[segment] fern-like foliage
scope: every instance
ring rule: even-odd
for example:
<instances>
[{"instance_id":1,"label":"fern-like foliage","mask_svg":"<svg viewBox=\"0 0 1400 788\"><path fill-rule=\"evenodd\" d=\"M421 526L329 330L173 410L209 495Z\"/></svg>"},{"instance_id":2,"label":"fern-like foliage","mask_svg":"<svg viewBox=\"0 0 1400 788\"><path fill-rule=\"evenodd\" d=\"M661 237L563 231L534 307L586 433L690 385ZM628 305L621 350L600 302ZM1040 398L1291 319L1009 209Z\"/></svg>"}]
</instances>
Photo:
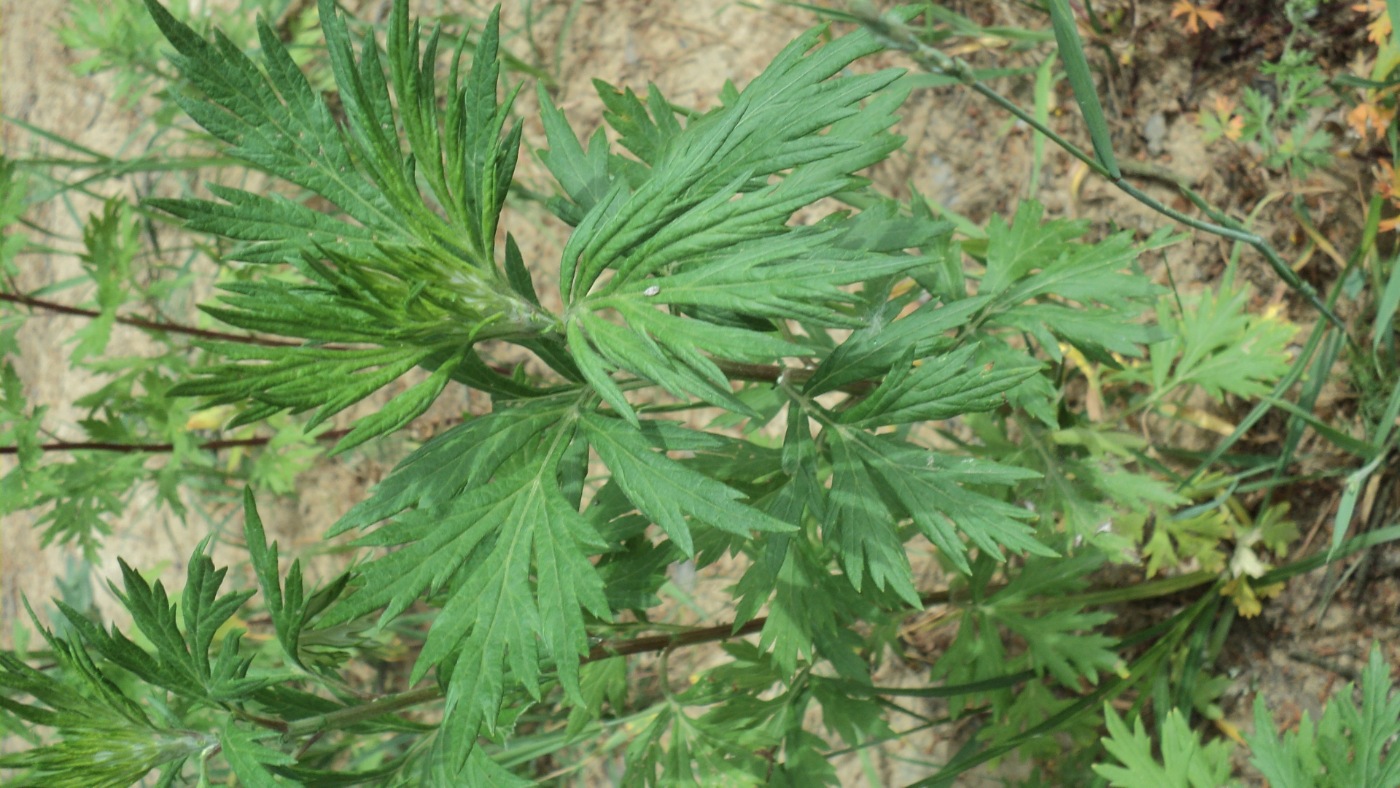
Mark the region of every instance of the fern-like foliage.
<instances>
[{"instance_id":1,"label":"fern-like foliage","mask_svg":"<svg viewBox=\"0 0 1400 788\"><path fill-rule=\"evenodd\" d=\"M764 320L798 318L815 327L858 327L862 322L845 307L854 297L841 286L907 271L921 263L918 258L843 245L850 231L842 226L793 228L787 224L794 211L859 183L856 172L881 160L901 143L887 131L904 94L889 89L899 72L835 76L852 61L880 49L869 34L855 34L813 51L817 30L790 44L744 91L733 93L722 107L682 127L669 104L653 86L647 106L629 93L619 97L604 88L625 146L639 158L618 168L593 151L605 142L595 135L586 154L560 114L541 93L551 151L543 158L569 197L556 205L561 216L578 222L564 250L560 273L569 348L585 378L616 411L635 423L635 418L612 374L621 371L658 384L677 396L691 395L746 414L753 412L732 394L728 378L714 359L760 363L811 353L791 337L775 337ZM604 285L598 282L605 270L613 275Z\"/></svg>"},{"instance_id":2,"label":"fern-like foliage","mask_svg":"<svg viewBox=\"0 0 1400 788\"><path fill-rule=\"evenodd\" d=\"M302 347L272 348L225 343L206 347L223 361L177 392L208 397L211 403L248 402L236 423L247 423L284 411L316 410L311 424L319 423L420 365L436 372L379 413L362 420L338 446L342 450L399 427L424 411L453 376L472 382L493 374L473 356L472 344L480 339L537 334L556 322L529 300L511 291L494 249L498 219L516 165L520 124L505 130L514 93L498 102L498 21L494 15L482 36L472 70L462 78L460 44L446 86L445 108L439 108L436 74L438 32L429 35L420 57L420 32L400 3L391 18L387 73L378 43L367 38L357 60L345 22L332 3L321 3L322 24L345 118L339 122L265 22L259 25L262 67L220 34L211 45L151 0L146 5L176 52L171 59L198 93L175 96L183 109L248 165L301 189L287 196L209 185L218 201L153 199L150 204L185 220L189 227L233 239L232 261L293 264L305 278L301 282L269 278L234 285L209 313L232 326L304 340ZM312 194L330 202L340 215L318 211L305 202ZM335 342L355 344L354 350L325 348Z\"/></svg>"},{"instance_id":3,"label":"fern-like foliage","mask_svg":"<svg viewBox=\"0 0 1400 788\"><path fill-rule=\"evenodd\" d=\"M572 705L571 729L585 726L627 691L598 651L600 635L656 606L670 563L745 554L736 627L767 610L758 644L731 647L732 664L649 720L637 743L637 783L682 781L700 769L745 780L776 768L796 785L834 782L821 739L802 728L803 710L817 703L834 731L854 747L889 733L865 687L883 642L854 625L922 605L910 547L932 552L982 593L1009 553L1030 557L1014 582L967 624L954 653L1004 656L1003 629L1032 644L1019 667L1071 689L1116 664L1111 641L1092 632L1104 615L1067 609L1032 616L1020 606L1031 594L1075 591L1094 557L1053 563L1068 543L1014 495L1035 472L934 447L922 425L1017 408L1051 424L1057 409L1045 361L1059 362L1062 341L1097 359L1136 354L1155 334L1135 321L1155 289L1131 272L1136 248L1126 234L1085 245L1082 224L1042 223L1040 207L1029 203L982 248L970 283L949 226L921 208L872 195L862 174L903 143L891 130L908 87L897 70L864 71L857 61L882 49L868 30L826 40L822 29L801 35L746 87L725 86L714 110L681 114L652 86L644 97L599 83L616 146L600 131L584 144L543 89L540 109L548 147L537 154L560 186L548 207L573 228L555 268L563 309L543 309L531 271L500 224L522 134L510 115L518 86L500 92L498 14L479 33L469 69L459 44L443 87L436 80L440 32L423 33L395 1L384 50L368 35L357 52L334 1L318 5L343 117L309 85L269 26L261 23L258 61L219 36L209 43L147 0L187 82L177 101L233 155L277 182L259 192L210 185L215 200L152 200L151 205L232 242L228 259L264 268L205 308L214 318L285 343L208 343L209 364L175 393L245 406L240 422L309 410L316 425L419 366L429 377L353 428L342 449L402 427L454 381L491 394L493 409L427 441L331 529L354 535L366 558L323 589L305 589L299 564L283 574L250 495L244 503L248 549L284 664L331 687L337 701L274 684L288 673L251 674L231 635L217 648L215 631L246 598L216 595L220 573L196 560L178 619L161 589L128 572L124 598L157 657L120 635L74 621L86 650L191 704L240 709L240 717L204 726L245 783L314 772L249 721L284 716L283 732L317 733L353 702L335 689L334 670L367 628L401 626L415 605L435 610L409 678L437 680L445 705L434 743L358 775L390 773L416 761L426 782L476 784L510 779L485 745L509 738L524 710L537 703ZM520 344L557 373L534 381L496 373L477 352L486 338ZM685 427L659 414L702 406L719 406L745 436ZM695 720L682 709L741 679L754 682L752 702L728 703ZM832 197L853 205L804 225L793 218ZM779 413L786 419L780 443L753 433ZM972 676L943 665L941 676L996 681L985 658ZM787 686L781 700L758 701L759 684ZM780 768L754 752L786 750Z\"/></svg>"},{"instance_id":4,"label":"fern-like foliage","mask_svg":"<svg viewBox=\"0 0 1400 788\"><path fill-rule=\"evenodd\" d=\"M1400 784L1400 761L1394 754L1395 737L1400 734L1400 701L1379 643L1373 645L1358 688L1349 682L1327 702L1322 718L1316 723L1306 711L1295 729L1279 732L1262 692L1256 696L1254 707L1254 732L1245 736L1251 754L1250 762L1274 787L1293 788L1360 786L1391 788ZM1198 788L1239 785L1230 778L1229 743L1221 739L1204 745L1178 709L1169 711L1163 724L1158 756L1139 718L1131 731L1111 707L1105 707L1108 735L1104 740L1105 749L1120 764L1096 763L1093 770L1117 788L1154 788L1159 785Z\"/></svg>"},{"instance_id":5,"label":"fern-like foliage","mask_svg":"<svg viewBox=\"0 0 1400 788\"><path fill-rule=\"evenodd\" d=\"M1162 725L1160 762L1154 755L1152 741L1148 736L1142 720L1136 719L1132 731L1111 707L1105 707L1105 714L1109 736L1104 739L1105 749L1122 765L1096 764L1093 769L1114 788L1155 788L1160 785L1184 788L1216 788L1238 784L1230 780L1229 746L1225 741L1217 741L1203 745L1196 734L1192 732L1181 712L1175 709L1169 711Z\"/></svg>"},{"instance_id":6,"label":"fern-like foliage","mask_svg":"<svg viewBox=\"0 0 1400 788\"><path fill-rule=\"evenodd\" d=\"M1315 723L1305 711L1296 729L1281 733L1277 731L1263 694L1256 696L1254 709L1255 733L1248 739L1252 752L1251 762L1275 785L1283 787L1300 786L1320 786L1335 787L1361 785L1389 788L1400 786L1400 760L1395 751L1396 736L1400 734L1400 693L1396 693L1389 665L1379 644L1374 644L1361 677L1359 706L1354 697L1357 688L1350 682L1329 701L1320 720Z\"/></svg>"},{"instance_id":7,"label":"fern-like foliage","mask_svg":"<svg viewBox=\"0 0 1400 788\"><path fill-rule=\"evenodd\" d=\"M131 615L144 646L114 627L107 631L60 601L57 607L70 634L64 637L40 628L57 668L51 672L34 670L9 654L0 655L0 687L33 700L27 703L0 697L0 707L23 720L55 730L60 737L24 753L0 756L0 768L27 767L31 786L131 785L153 769L162 769L171 780L187 760L218 743L235 751L243 749L241 740L268 735L230 718L220 733L193 730L180 724L167 702L154 704L125 689L127 676L169 695L186 718L196 717L199 711L241 705L287 677L272 674L250 675L251 660L240 653L241 630L221 632L253 592L219 594L227 569L217 569L201 547L191 559L178 610L159 581L151 584L122 562L123 588L118 597ZM286 762L287 756L279 751L271 762Z\"/></svg>"}]
</instances>

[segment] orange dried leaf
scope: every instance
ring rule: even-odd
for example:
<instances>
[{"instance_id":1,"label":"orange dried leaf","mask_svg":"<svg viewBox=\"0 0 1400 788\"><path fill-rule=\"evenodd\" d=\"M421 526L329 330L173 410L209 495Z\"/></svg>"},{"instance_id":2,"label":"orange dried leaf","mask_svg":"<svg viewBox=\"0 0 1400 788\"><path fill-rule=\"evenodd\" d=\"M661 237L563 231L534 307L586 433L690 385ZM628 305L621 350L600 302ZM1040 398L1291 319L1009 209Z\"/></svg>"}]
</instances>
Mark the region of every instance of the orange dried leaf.
<instances>
[{"instance_id":1,"label":"orange dried leaf","mask_svg":"<svg viewBox=\"0 0 1400 788\"><path fill-rule=\"evenodd\" d=\"M1366 101L1359 104L1346 114L1346 122L1364 141L1372 134L1379 138L1394 117L1395 110L1378 106L1372 102Z\"/></svg>"},{"instance_id":2,"label":"orange dried leaf","mask_svg":"<svg viewBox=\"0 0 1400 788\"><path fill-rule=\"evenodd\" d=\"M1367 2L1351 6L1352 10L1368 15L1373 19L1368 26L1369 34L1367 39L1379 46L1389 38L1392 32L1392 21L1389 16L1385 0L1367 0Z\"/></svg>"},{"instance_id":3,"label":"orange dried leaf","mask_svg":"<svg viewBox=\"0 0 1400 788\"><path fill-rule=\"evenodd\" d=\"M1232 141L1237 141L1242 137L1244 128L1244 122L1243 118L1237 116L1231 118L1227 124L1224 132L1224 136Z\"/></svg>"},{"instance_id":4,"label":"orange dried leaf","mask_svg":"<svg viewBox=\"0 0 1400 788\"><path fill-rule=\"evenodd\" d=\"M1225 17L1221 12L1192 3L1187 0L1178 0L1174 4L1170 14L1172 18L1185 16L1185 32L1194 35L1200 31L1200 23L1213 30L1224 21Z\"/></svg>"},{"instance_id":5,"label":"orange dried leaf","mask_svg":"<svg viewBox=\"0 0 1400 788\"><path fill-rule=\"evenodd\" d=\"M1244 120L1233 113L1237 103L1231 98L1223 95L1216 95L1212 102L1212 111L1223 130L1223 136L1232 141L1237 141L1242 137L1244 126Z\"/></svg>"}]
</instances>

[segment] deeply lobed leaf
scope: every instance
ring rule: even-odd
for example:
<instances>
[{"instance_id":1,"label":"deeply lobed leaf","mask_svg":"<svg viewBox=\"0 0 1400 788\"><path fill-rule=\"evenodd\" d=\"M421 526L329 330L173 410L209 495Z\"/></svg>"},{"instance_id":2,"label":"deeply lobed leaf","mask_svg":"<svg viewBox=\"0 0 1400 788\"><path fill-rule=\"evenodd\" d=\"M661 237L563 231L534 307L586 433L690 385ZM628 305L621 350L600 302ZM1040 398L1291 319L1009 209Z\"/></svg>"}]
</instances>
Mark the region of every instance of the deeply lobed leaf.
<instances>
[{"instance_id":1,"label":"deeply lobed leaf","mask_svg":"<svg viewBox=\"0 0 1400 788\"><path fill-rule=\"evenodd\" d=\"M536 336L555 324L537 305L513 292L494 262L496 225L514 170L521 127L505 130L513 95L497 101L499 20L495 14L488 22L464 85L453 62L445 110L436 102L436 33L420 59L418 27L408 21L407 3L396 2L390 24L388 79L377 42L367 37L357 60L344 19L330 0L320 3L320 18L346 120L338 122L266 21L260 23L261 65L220 34L209 44L152 0L146 0L151 14L176 51L171 59L200 94L176 96L188 114L227 145L233 157L331 203L341 216L313 210L297 198L210 186L220 200L153 200L148 203L183 219L190 228L234 239L233 260L296 265L307 281L291 284L267 278L236 285L212 315L243 328L324 343L369 343L383 346L386 355L372 365L348 366L333 353L307 353L301 348L264 345L257 354L205 369L205 379L176 393L212 396L214 402L256 401L244 418L251 421L284 410L319 409L315 422L330 416L422 363L435 371L434 377L384 414L361 422L338 448L343 449L393 429L422 412L451 377L476 382L459 368L471 343L495 336ZM410 148L405 154L398 135L401 126ZM428 193L419 192L418 173L422 171Z\"/></svg>"}]
</instances>

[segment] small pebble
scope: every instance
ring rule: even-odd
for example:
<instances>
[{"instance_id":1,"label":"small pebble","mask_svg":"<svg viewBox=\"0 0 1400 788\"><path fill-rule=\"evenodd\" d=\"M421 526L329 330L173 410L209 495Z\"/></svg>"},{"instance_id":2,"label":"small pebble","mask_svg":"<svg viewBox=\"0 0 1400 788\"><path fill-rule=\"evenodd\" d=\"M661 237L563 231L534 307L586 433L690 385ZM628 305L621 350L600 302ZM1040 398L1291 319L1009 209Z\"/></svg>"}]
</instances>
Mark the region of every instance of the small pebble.
<instances>
[{"instance_id":1,"label":"small pebble","mask_svg":"<svg viewBox=\"0 0 1400 788\"><path fill-rule=\"evenodd\" d=\"M1167 129L1167 123L1164 113L1158 111L1149 116L1143 130L1143 136L1146 141L1148 153L1153 156L1161 155L1164 151L1164 145Z\"/></svg>"}]
</instances>

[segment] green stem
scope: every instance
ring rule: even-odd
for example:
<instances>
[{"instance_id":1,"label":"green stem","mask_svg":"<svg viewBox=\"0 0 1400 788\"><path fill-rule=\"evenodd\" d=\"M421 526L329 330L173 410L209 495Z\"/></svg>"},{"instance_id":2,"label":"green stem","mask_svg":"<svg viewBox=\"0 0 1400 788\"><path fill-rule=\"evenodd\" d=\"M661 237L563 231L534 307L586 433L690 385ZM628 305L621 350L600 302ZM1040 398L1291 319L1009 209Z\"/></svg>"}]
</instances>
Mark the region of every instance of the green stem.
<instances>
[{"instance_id":1,"label":"green stem","mask_svg":"<svg viewBox=\"0 0 1400 788\"><path fill-rule=\"evenodd\" d=\"M162 158L155 156L144 156L130 159L104 157L89 159L81 159L61 157L37 157L11 159L16 165L27 168L108 169L104 176L113 178L136 173L181 171L234 166L242 164L240 160L229 157L209 156L205 157L197 156Z\"/></svg>"},{"instance_id":2,"label":"green stem","mask_svg":"<svg viewBox=\"0 0 1400 788\"><path fill-rule=\"evenodd\" d=\"M1072 610L1084 607L1094 607L1173 595L1197 587L1219 581L1221 574L1204 571L1163 578L1121 588L1111 588L1076 594L1043 598L1003 606L1003 609L1025 612L1033 612L1053 610Z\"/></svg>"},{"instance_id":3,"label":"green stem","mask_svg":"<svg viewBox=\"0 0 1400 788\"><path fill-rule=\"evenodd\" d=\"M345 727L401 711L442 698L442 690L435 684L378 698L365 704L299 720L288 724L284 730L287 737L305 736Z\"/></svg>"}]
</instances>

